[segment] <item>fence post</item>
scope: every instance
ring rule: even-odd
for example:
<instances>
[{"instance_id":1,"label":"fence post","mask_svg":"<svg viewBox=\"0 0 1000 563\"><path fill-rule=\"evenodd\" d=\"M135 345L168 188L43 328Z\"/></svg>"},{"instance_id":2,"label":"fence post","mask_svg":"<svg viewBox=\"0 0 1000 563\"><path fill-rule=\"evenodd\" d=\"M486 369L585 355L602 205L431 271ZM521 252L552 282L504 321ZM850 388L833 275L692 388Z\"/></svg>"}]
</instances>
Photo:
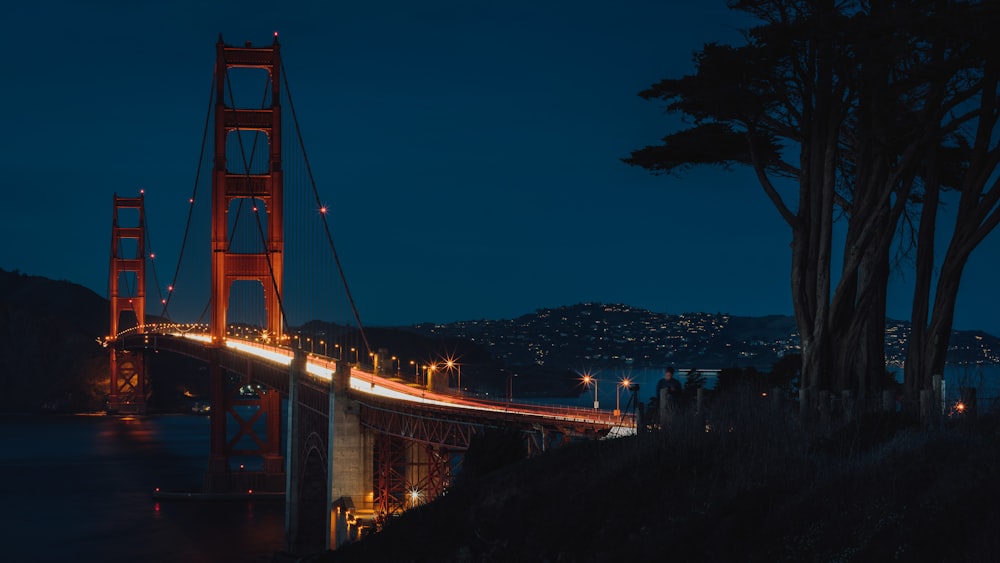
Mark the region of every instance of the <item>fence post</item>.
<instances>
[{"instance_id":1,"label":"fence post","mask_svg":"<svg viewBox=\"0 0 1000 563\"><path fill-rule=\"evenodd\" d=\"M883 412L895 412L895 403L892 391L888 390L882 390L882 408Z\"/></svg>"},{"instance_id":2,"label":"fence post","mask_svg":"<svg viewBox=\"0 0 1000 563\"><path fill-rule=\"evenodd\" d=\"M832 396L828 390L823 390L819 392L819 409L820 423L826 425L830 424L830 411Z\"/></svg>"}]
</instances>

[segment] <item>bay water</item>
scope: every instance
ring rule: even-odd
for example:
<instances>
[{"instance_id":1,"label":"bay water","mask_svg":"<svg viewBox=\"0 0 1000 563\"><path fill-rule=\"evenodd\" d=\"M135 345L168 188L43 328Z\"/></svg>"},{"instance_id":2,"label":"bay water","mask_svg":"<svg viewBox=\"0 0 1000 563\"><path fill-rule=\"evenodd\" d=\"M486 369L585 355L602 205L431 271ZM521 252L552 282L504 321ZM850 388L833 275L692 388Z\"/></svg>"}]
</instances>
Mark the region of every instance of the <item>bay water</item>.
<instances>
[{"instance_id":1,"label":"bay water","mask_svg":"<svg viewBox=\"0 0 1000 563\"><path fill-rule=\"evenodd\" d=\"M50 562L265 562L284 547L284 507L282 501L190 500L154 500L153 490L201 491L209 449L209 417L177 414L136 417L119 417L76 415L0 416L0 560Z\"/></svg>"}]
</instances>

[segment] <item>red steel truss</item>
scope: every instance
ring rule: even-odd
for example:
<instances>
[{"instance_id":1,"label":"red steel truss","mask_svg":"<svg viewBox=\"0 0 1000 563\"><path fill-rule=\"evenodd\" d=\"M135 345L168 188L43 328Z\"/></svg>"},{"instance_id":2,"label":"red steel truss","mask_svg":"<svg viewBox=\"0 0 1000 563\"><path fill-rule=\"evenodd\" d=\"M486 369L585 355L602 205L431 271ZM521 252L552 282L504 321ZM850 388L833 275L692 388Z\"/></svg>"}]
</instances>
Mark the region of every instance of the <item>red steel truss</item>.
<instances>
[{"instance_id":1,"label":"red steel truss","mask_svg":"<svg viewBox=\"0 0 1000 563\"><path fill-rule=\"evenodd\" d=\"M118 336L122 313L127 311L135 314L136 332L143 333L145 318L145 228L144 199L141 194L135 198L113 196L113 216L109 280L110 328L107 341L110 357L110 382L108 410L112 412L143 412L145 408L146 393L144 359L142 352L118 350L114 344ZM136 210L138 224L130 226L121 226L120 210ZM126 287L134 283L133 291L122 291L123 274L132 274L131 280L126 280ZM135 253L131 256L126 246L135 245Z\"/></svg>"}]
</instances>

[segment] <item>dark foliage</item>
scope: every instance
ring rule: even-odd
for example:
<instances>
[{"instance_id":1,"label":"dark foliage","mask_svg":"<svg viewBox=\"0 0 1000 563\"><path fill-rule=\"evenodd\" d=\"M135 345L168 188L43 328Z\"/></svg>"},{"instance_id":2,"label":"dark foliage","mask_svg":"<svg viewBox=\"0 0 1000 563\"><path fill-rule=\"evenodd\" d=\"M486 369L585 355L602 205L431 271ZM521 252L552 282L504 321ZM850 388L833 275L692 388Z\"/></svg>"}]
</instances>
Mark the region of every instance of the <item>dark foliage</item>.
<instances>
[{"instance_id":1,"label":"dark foliage","mask_svg":"<svg viewBox=\"0 0 1000 563\"><path fill-rule=\"evenodd\" d=\"M516 428L487 428L485 431L474 436L463 458L461 470L457 478L457 485L472 482L481 477L504 467L525 459L527 455L527 450L521 432Z\"/></svg>"},{"instance_id":2,"label":"dark foliage","mask_svg":"<svg viewBox=\"0 0 1000 563\"><path fill-rule=\"evenodd\" d=\"M842 561L996 561L1000 548L994 530L1000 519L1000 444L997 421L991 419L934 430L920 431L895 415L866 417L831 434L829 448L809 448L810 439L783 413L733 396L729 404L735 409L716 413L720 431L706 432L695 424L682 423L667 432L631 438L572 445L496 471L400 517L390 529L316 559L334 561L703 561L707 562Z\"/></svg>"}]
</instances>

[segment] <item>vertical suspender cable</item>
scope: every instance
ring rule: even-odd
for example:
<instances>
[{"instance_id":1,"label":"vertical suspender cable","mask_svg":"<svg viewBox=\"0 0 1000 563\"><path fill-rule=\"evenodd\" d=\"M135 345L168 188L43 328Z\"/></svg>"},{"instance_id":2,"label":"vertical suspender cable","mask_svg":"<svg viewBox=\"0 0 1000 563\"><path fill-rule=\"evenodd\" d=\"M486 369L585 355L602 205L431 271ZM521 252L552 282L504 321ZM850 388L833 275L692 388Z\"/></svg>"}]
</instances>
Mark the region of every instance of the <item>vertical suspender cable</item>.
<instances>
[{"instance_id":1,"label":"vertical suspender cable","mask_svg":"<svg viewBox=\"0 0 1000 563\"><path fill-rule=\"evenodd\" d=\"M364 343L366 352L371 353L371 347L366 335L354 300L349 288L346 277L333 241L326 214L322 214L322 219L326 238L333 257L353 314L358 325L359 332ZM288 86L287 69L281 75L282 76L291 111L297 137L302 154L310 184L317 208L322 205L317 190L309 161L302 138L290 90Z\"/></svg>"}]
</instances>

